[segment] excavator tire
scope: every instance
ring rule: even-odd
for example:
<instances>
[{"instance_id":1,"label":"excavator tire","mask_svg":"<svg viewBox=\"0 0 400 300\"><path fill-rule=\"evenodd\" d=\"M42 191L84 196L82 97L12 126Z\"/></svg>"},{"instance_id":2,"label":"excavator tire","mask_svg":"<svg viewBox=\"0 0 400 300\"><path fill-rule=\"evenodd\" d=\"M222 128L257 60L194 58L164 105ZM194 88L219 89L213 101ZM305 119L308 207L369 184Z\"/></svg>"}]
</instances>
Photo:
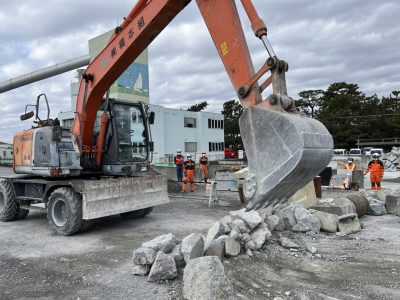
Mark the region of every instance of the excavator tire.
<instances>
[{"instance_id":1,"label":"excavator tire","mask_svg":"<svg viewBox=\"0 0 400 300\"><path fill-rule=\"evenodd\" d=\"M7 222L16 220L20 209L19 210L19 205L18 201L15 196L14 191L11 184L6 180L4 179L0 179L0 221Z\"/></svg>"},{"instance_id":2,"label":"excavator tire","mask_svg":"<svg viewBox=\"0 0 400 300\"><path fill-rule=\"evenodd\" d=\"M144 217L150 213L153 209L153 207L149 207L147 208L141 209L134 211L123 213L120 214L122 218L127 219L135 219Z\"/></svg>"},{"instance_id":3,"label":"excavator tire","mask_svg":"<svg viewBox=\"0 0 400 300\"><path fill-rule=\"evenodd\" d=\"M62 235L66 236L74 234L80 230L83 222L82 217L82 202L80 197L72 188L68 187L61 187L54 190L49 197L47 206L48 210L47 216L50 229L58 235Z\"/></svg>"}]
</instances>

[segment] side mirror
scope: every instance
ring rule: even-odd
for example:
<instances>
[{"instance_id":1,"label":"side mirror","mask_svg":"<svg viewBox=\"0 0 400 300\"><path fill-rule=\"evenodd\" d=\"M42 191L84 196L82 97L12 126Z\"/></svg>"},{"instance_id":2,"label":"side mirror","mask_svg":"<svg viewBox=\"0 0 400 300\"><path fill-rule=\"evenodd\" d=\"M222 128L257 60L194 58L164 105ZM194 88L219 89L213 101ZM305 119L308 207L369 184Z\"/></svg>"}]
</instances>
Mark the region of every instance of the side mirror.
<instances>
[{"instance_id":1,"label":"side mirror","mask_svg":"<svg viewBox=\"0 0 400 300\"><path fill-rule=\"evenodd\" d=\"M154 124L155 116L155 112L150 112L149 119L148 117L149 123L150 124Z\"/></svg>"},{"instance_id":2,"label":"side mirror","mask_svg":"<svg viewBox=\"0 0 400 300\"><path fill-rule=\"evenodd\" d=\"M23 113L20 117L20 120L23 121L28 119L34 116L34 112L32 111L29 112L24 114Z\"/></svg>"}]
</instances>

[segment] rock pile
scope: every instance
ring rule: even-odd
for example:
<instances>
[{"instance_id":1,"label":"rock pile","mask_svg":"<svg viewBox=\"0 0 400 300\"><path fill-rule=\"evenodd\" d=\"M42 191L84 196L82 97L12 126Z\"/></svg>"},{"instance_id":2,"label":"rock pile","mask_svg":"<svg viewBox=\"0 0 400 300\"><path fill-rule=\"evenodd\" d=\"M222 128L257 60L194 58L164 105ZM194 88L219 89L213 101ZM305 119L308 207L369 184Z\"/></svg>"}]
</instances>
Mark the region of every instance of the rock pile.
<instances>
[{"instance_id":1,"label":"rock pile","mask_svg":"<svg viewBox=\"0 0 400 300\"><path fill-rule=\"evenodd\" d=\"M392 150L388 153L384 154L381 158L385 168L385 171L387 171L391 172L400 170L400 148L396 147L392 147Z\"/></svg>"}]
</instances>

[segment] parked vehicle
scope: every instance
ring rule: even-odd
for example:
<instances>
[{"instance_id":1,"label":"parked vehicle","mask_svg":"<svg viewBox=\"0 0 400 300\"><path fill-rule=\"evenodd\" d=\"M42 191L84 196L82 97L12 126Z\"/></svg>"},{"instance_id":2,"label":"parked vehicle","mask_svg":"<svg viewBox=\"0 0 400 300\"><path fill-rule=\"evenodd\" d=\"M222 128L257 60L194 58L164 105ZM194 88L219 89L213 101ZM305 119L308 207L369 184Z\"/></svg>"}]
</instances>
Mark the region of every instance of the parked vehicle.
<instances>
[{"instance_id":1,"label":"parked vehicle","mask_svg":"<svg viewBox=\"0 0 400 300\"><path fill-rule=\"evenodd\" d=\"M230 148L224 148L225 159L235 158L237 157L237 153L233 150Z\"/></svg>"},{"instance_id":2,"label":"parked vehicle","mask_svg":"<svg viewBox=\"0 0 400 300\"><path fill-rule=\"evenodd\" d=\"M333 151L334 155L347 155L348 153L349 152L345 149L334 149Z\"/></svg>"},{"instance_id":3,"label":"parked vehicle","mask_svg":"<svg viewBox=\"0 0 400 300\"><path fill-rule=\"evenodd\" d=\"M358 155L358 156L362 155L362 150L358 148L353 148L349 150L349 155Z\"/></svg>"},{"instance_id":4,"label":"parked vehicle","mask_svg":"<svg viewBox=\"0 0 400 300\"><path fill-rule=\"evenodd\" d=\"M370 155L370 150L371 152L372 147L364 147L362 151L363 155Z\"/></svg>"},{"instance_id":5,"label":"parked vehicle","mask_svg":"<svg viewBox=\"0 0 400 300\"><path fill-rule=\"evenodd\" d=\"M374 148L370 150L370 155L373 155L374 153L378 153L380 156L384 154L384 149L382 148Z\"/></svg>"}]
</instances>

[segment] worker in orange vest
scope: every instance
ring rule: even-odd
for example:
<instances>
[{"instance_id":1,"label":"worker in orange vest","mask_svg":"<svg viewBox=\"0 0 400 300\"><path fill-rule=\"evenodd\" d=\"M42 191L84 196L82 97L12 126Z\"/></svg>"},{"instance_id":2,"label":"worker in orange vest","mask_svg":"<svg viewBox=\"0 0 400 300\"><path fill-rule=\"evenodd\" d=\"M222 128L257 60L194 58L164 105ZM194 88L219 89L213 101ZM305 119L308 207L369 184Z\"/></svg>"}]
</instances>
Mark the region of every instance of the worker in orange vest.
<instances>
[{"instance_id":1,"label":"worker in orange vest","mask_svg":"<svg viewBox=\"0 0 400 300\"><path fill-rule=\"evenodd\" d=\"M345 165L345 169L353 171L356 171L357 170L357 166L354 163L354 159L350 157L347 159L347 163Z\"/></svg>"},{"instance_id":2,"label":"worker in orange vest","mask_svg":"<svg viewBox=\"0 0 400 300\"><path fill-rule=\"evenodd\" d=\"M187 154L187 159L184 163L183 170L185 175L181 191L184 192L186 191L186 185L189 180L190 183L190 188L191 192L194 192L194 182L196 171L196 167L195 163L192 159L190 153L188 156Z\"/></svg>"},{"instance_id":3,"label":"worker in orange vest","mask_svg":"<svg viewBox=\"0 0 400 300\"><path fill-rule=\"evenodd\" d=\"M365 171L364 175L365 175L369 172L370 172L371 190L381 190L381 180L384 174L384 166L381 160L379 160L379 154L375 153L373 155L373 160L369 162L367 169Z\"/></svg>"},{"instance_id":4,"label":"worker in orange vest","mask_svg":"<svg viewBox=\"0 0 400 300\"><path fill-rule=\"evenodd\" d=\"M181 153L181 150L179 149L177 150L177 154L178 155L174 156L174 162L176 166L177 178L178 181L182 181L183 175L183 170L184 158Z\"/></svg>"},{"instance_id":5,"label":"worker in orange vest","mask_svg":"<svg viewBox=\"0 0 400 300\"><path fill-rule=\"evenodd\" d=\"M200 168L200 172L203 173L205 182L207 183L208 175L208 156L207 158L206 153L203 152L201 157L199 159Z\"/></svg>"}]
</instances>

